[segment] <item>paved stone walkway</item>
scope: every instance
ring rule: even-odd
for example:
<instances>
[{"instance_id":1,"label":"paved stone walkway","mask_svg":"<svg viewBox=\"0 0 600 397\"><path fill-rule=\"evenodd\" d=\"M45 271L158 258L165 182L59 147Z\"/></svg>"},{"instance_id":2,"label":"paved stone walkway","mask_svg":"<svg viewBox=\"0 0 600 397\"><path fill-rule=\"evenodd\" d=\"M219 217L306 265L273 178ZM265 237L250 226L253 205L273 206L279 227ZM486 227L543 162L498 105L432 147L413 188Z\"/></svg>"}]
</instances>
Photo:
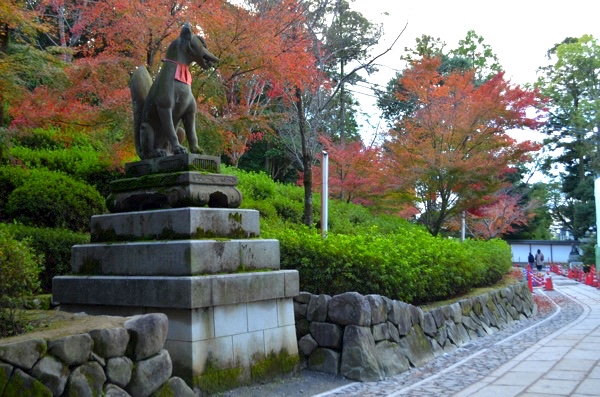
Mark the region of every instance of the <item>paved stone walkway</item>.
<instances>
[{"instance_id":1,"label":"paved stone walkway","mask_svg":"<svg viewBox=\"0 0 600 397\"><path fill-rule=\"evenodd\" d=\"M553 276L555 291L534 290L535 294L548 304L554 305L557 310L540 322L539 318L522 321L491 336L474 341L453 353L437 359L427 365L379 382L354 383L317 395L318 397L357 396L365 397L378 396L394 397L402 396L511 397L600 396L600 289L590 287L559 276Z\"/></svg>"}]
</instances>

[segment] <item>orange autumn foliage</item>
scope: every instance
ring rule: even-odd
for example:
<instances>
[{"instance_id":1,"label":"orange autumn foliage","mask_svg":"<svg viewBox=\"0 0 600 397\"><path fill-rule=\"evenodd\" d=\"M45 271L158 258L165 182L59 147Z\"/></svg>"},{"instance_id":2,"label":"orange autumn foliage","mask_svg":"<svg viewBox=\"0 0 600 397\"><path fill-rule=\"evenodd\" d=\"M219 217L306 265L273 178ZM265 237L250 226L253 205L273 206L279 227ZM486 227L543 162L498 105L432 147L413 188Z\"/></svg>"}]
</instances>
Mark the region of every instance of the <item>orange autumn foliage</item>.
<instances>
[{"instance_id":1,"label":"orange autumn foliage","mask_svg":"<svg viewBox=\"0 0 600 397\"><path fill-rule=\"evenodd\" d=\"M130 129L131 107L128 89L129 76L137 65L146 64L153 75L160 68L162 56L168 44L178 36L182 23L190 21L196 32L205 36L208 47L221 60L215 71L204 72L198 68L192 68L194 93L197 97L200 116L198 130L214 128L222 140L216 154L227 153L238 157L257 133L268 132L274 102L291 96L283 94L297 85L309 84L318 72L314 66L315 62L307 48L309 44L305 31L303 10L297 0L269 1L255 1L240 5L234 5L224 0L186 0L178 2L167 0L106 0L95 2L85 2L74 0L65 5L71 15L77 15L76 24L70 32L71 37L81 37L80 45L75 48L74 61L65 68L70 81L68 86L52 88L40 86L10 109L14 128L24 128L43 125L74 125L86 129L111 128L126 131ZM123 147L118 152L127 152Z\"/></svg>"},{"instance_id":2,"label":"orange autumn foliage","mask_svg":"<svg viewBox=\"0 0 600 397\"><path fill-rule=\"evenodd\" d=\"M388 182L398 190L415 192L412 199L421 211L419 219L433 235L437 235L449 218L485 202L484 197L492 194L500 188L505 171L512 164L526 159L528 152L538 150L539 146L529 141L517 142L507 134L507 130L518 128L536 128L539 124L538 119L527 116L526 110L538 101L538 94L510 84L501 72L480 86L475 86L473 72L453 72L444 76L438 70L442 60L438 58L424 58L405 72L399 83L404 89L397 99L410 103L410 110L397 120L396 128L390 131L385 146L389 169Z\"/></svg>"},{"instance_id":3,"label":"orange autumn foliage","mask_svg":"<svg viewBox=\"0 0 600 397\"><path fill-rule=\"evenodd\" d=\"M381 195L383 190L381 174L381 149L377 147L367 147L360 141L341 143L333 143L330 139L323 137L321 141L324 148L328 153L329 161L329 175L328 182L330 197L350 203L372 205L376 196ZM315 191L321 191L322 167L317 165L313 170L313 179L315 182Z\"/></svg>"}]
</instances>

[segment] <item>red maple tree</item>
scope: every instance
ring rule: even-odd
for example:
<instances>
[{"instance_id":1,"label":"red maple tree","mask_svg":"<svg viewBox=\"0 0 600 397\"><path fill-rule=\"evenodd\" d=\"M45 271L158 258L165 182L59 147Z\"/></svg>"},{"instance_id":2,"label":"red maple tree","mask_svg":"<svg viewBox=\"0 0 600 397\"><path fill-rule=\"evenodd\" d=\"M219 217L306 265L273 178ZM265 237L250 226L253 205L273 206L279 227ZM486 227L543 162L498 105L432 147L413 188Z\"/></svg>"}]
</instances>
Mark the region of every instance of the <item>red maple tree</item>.
<instances>
[{"instance_id":1,"label":"red maple tree","mask_svg":"<svg viewBox=\"0 0 600 397\"><path fill-rule=\"evenodd\" d=\"M376 196L381 195L383 190L381 172L381 149L377 147L367 147L360 141L341 143L335 143L325 137L321 139L324 149L328 152L329 162L329 176L328 181L330 197L350 203L372 205ZM315 181L322 181L322 166L315 166L313 177ZM316 191L320 191L322 187L318 183L314 186Z\"/></svg>"},{"instance_id":2,"label":"red maple tree","mask_svg":"<svg viewBox=\"0 0 600 397\"><path fill-rule=\"evenodd\" d=\"M524 205L521 203L522 199L520 195L510 195L503 190L494 195L486 198L490 202L479 207L470 209L465 212L465 217L466 229L473 237L486 240L502 237L515 231L520 226L526 226L531 218L536 215L531 211L538 204L534 201L531 201ZM458 216L449 221L449 229L454 230L459 230L462 226L462 221Z\"/></svg>"},{"instance_id":3,"label":"red maple tree","mask_svg":"<svg viewBox=\"0 0 600 397\"><path fill-rule=\"evenodd\" d=\"M384 151L388 164L387 182L398 191L411 192L411 199L420 211L419 221L435 236L442 230L447 219L485 202L484 198L496 192L502 184L504 174L510 165L526 159L528 153L540 147L529 141L517 142L506 133L508 129L525 128L536 128L539 124L538 119L527 116L526 111L538 101L538 94L513 85L500 73L481 85L475 86L473 72L453 72L445 75L438 71L441 62L440 58L423 58L405 72L399 83L404 88L398 99L408 104L406 112L397 121L396 128L389 132Z\"/></svg>"}]
</instances>

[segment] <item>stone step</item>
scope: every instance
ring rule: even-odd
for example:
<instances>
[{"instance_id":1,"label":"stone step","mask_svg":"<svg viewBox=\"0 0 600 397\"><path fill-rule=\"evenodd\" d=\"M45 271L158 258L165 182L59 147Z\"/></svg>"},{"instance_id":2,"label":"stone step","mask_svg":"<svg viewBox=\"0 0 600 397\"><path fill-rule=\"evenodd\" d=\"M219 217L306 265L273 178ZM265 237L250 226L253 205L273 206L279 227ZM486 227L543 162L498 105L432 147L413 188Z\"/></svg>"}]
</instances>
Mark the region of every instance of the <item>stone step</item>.
<instances>
[{"instance_id":1,"label":"stone step","mask_svg":"<svg viewBox=\"0 0 600 397\"><path fill-rule=\"evenodd\" d=\"M255 238L260 236L259 212L257 210L241 209L211 208L187 207L181 208L98 215L93 216L91 220L91 242L98 242L137 241L144 240L164 240L210 238Z\"/></svg>"},{"instance_id":2,"label":"stone step","mask_svg":"<svg viewBox=\"0 0 600 397\"><path fill-rule=\"evenodd\" d=\"M189 276L259 270L279 270L280 266L279 240L261 239L247 239L226 241L208 240L184 240L89 244L73 246L71 264L73 274L94 275L155 276Z\"/></svg>"},{"instance_id":3,"label":"stone step","mask_svg":"<svg viewBox=\"0 0 600 397\"><path fill-rule=\"evenodd\" d=\"M102 306L140 308L149 307L194 309L282 298L290 298L299 295L299 278L297 270L279 270L275 271L221 275L182 277L104 276L58 276L53 278L53 300L61 305L61 310L72 311L69 306L74 306L88 313L95 313ZM91 311L86 310L84 306L90 306Z\"/></svg>"}]
</instances>

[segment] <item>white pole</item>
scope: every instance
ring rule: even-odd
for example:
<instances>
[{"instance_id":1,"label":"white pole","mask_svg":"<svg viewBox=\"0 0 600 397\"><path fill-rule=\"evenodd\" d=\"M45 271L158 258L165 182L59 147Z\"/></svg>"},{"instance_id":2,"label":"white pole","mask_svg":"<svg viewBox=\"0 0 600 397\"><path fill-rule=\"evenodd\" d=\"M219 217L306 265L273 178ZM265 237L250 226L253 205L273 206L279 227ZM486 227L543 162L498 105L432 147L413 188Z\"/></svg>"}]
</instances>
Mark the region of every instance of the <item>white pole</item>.
<instances>
[{"instance_id":1,"label":"white pole","mask_svg":"<svg viewBox=\"0 0 600 397\"><path fill-rule=\"evenodd\" d=\"M328 226L328 154L326 151L322 151L323 158L322 159L322 184L321 207L321 231L322 237L324 240L327 236Z\"/></svg>"},{"instance_id":2,"label":"white pole","mask_svg":"<svg viewBox=\"0 0 600 397\"><path fill-rule=\"evenodd\" d=\"M596 242L595 259L595 263L597 270L600 265L600 176L596 176L596 178L594 181L594 194L595 198L596 218L596 237L597 241Z\"/></svg>"},{"instance_id":3,"label":"white pole","mask_svg":"<svg viewBox=\"0 0 600 397\"><path fill-rule=\"evenodd\" d=\"M461 241L465 241L466 235L466 215L464 210L461 215L462 226L461 229Z\"/></svg>"}]
</instances>

